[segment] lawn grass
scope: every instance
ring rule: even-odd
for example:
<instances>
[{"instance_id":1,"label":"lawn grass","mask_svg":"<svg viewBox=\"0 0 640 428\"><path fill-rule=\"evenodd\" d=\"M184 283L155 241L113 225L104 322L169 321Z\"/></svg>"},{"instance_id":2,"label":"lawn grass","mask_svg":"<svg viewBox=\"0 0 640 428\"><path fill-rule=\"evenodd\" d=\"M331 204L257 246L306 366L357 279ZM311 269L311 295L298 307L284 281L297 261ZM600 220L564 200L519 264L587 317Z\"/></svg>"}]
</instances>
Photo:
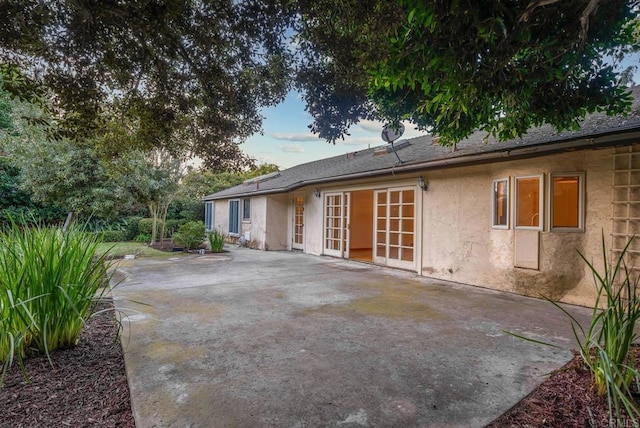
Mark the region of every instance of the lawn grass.
<instances>
[{"instance_id":1,"label":"lawn grass","mask_svg":"<svg viewBox=\"0 0 640 428\"><path fill-rule=\"evenodd\" d=\"M133 242L111 242L109 243L101 243L98 247L98 253L102 254L106 252L112 257L123 257L126 255L136 255L136 257L176 257L175 253L160 251L150 247L143 243Z\"/></svg>"}]
</instances>

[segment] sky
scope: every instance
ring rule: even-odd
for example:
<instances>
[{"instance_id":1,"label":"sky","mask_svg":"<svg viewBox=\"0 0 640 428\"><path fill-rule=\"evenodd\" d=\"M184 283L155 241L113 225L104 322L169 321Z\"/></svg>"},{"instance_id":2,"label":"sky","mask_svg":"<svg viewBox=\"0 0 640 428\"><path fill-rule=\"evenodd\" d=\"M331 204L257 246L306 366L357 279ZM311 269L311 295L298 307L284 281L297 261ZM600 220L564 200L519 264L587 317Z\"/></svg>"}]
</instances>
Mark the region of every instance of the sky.
<instances>
[{"instance_id":1,"label":"sky","mask_svg":"<svg viewBox=\"0 0 640 428\"><path fill-rule=\"evenodd\" d=\"M304 103L300 98L299 94L291 92L283 103L263 110L264 121L263 126L264 135L255 134L239 147L259 163L273 163L283 169L304 163L386 144L381 137L383 123L365 120L349 129L350 136L346 136L344 141L340 140L333 145L311 133L307 126L313 122L311 116L304 111ZM405 121L405 131L402 138L410 138L426 134L425 132L417 131L414 126Z\"/></svg>"}]
</instances>

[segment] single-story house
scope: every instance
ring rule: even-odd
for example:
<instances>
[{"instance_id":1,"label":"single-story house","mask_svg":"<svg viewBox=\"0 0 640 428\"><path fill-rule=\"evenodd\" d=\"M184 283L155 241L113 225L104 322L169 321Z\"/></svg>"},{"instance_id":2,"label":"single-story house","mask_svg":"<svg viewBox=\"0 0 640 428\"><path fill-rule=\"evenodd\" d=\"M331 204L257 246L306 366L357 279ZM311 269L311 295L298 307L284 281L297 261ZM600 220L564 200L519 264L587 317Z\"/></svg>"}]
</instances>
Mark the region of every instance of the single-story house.
<instances>
[{"instance_id":1,"label":"single-story house","mask_svg":"<svg viewBox=\"0 0 640 428\"><path fill-rule=\"evenodd\" d=\"M593 306L595 291L592 274L578 252L601 267L603 233L610 257L616 257L630 237L640 231L640 88L635 88L632 112L626 116L589 115L578 130L558 132L547 126L533 129L523 137L504 142L486 139L486 133L476 133L453 148L439 145L434 137L424 136L304 164L256 178L204 198L207 228L216 228L261 250L297 250L312 254L356 260L413 271L420 275L539 297L543 295L569 303ZM640 238L630 246L628 261L634 268L640 249Z\"/></svg>"}]
</instances>

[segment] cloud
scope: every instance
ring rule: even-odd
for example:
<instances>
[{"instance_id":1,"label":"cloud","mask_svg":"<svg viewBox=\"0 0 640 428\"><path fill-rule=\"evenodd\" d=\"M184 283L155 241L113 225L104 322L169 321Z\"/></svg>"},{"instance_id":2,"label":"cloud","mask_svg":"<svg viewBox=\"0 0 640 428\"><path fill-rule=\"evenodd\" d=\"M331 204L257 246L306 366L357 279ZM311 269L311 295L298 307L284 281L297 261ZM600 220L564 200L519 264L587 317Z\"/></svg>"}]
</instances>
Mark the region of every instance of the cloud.
<instances>
[{"instance_id":1,"label":"cloud","mask_svg":"<svg viewBox=\"0 0 640 428\"><path fill-rule=\"evenodd\" d=\"M366 120L362 120L356 125L363 131L369 133L374 133L380 136L384 125L381 121ZM417 130L415 125L407 121L402 121L405 127L405 131L402 138L411 138L419 136L425 135L428 133L425 131L421 131Z\"/></svg>"},{"instance_id":2,"label":"cloud","mask_svg":"<svg viewBox=\"0 0 640 428\"><path fill-rule=\"evenodd\" d=\"M301 153L305 152L305 149L299 144L292 144L288 145L283 145L279 146L279 148L282 152L287 153Z\"/></svg>"},{"instance_id":3,"label":"cloud","mask_svg":"<svg viewBox=\"0 0 640 428\"><path fill-rule=\"evenodd\" d=\"M358 124L358 125L363 131L375 133L380 134L381 132L383 127L383 123L379 121L367 120L361 120Z\"/></svg>"},{"instance_id":4,"label":"cloud","mask_svg":"<svg viewBox=\"0 0 640 428\"><path fill-rule=\"evenodd\" d=\"M318 141L318 136L310 133L282 133L276 132L278 133L272 133L271 135L274 139L288 141Z\"/></svg>"}]
</instances>

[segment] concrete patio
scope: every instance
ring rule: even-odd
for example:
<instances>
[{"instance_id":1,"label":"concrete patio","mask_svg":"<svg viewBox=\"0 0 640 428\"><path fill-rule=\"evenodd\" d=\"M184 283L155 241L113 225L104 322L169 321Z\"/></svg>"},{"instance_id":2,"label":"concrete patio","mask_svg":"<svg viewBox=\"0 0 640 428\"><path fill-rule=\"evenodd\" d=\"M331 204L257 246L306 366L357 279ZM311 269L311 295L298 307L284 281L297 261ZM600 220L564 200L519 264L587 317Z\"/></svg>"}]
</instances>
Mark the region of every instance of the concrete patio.
<instances>
[{"instance_id":1,"label":"concrete patio","mask_svg":"<svg viewBox=\"0 0 640 428\"><path fill-rule=\"evenodd\" d=\"M511 407L544 380L543 375L567 363L574 345L568 319L548 302L459 284L431 280L412 273L332 258L285 252L265 252L241 248L228 248L227 254L179 256L165 259L141 259L122 261L115 278L122 282L113 290L117 308L129 316L124 318L123 346L137 427L482 427ZM561 346L557 349L534 344L505 334L505 330ZM568 307L579 319L588 320L589 309Z\"/></svg>"}]
</instances>

